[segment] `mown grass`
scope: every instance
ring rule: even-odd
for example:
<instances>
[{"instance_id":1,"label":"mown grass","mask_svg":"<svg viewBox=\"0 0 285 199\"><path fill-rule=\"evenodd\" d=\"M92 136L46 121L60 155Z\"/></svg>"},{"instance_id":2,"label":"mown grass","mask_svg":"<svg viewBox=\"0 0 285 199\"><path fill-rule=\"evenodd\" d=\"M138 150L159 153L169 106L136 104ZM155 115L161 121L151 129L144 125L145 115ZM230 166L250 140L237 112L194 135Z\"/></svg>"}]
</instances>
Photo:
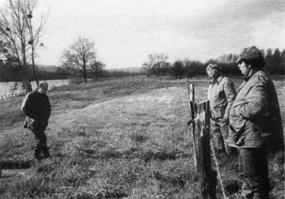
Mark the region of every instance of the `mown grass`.
<instances>
[{"instance_id":1,"label":"mown grass","mask_svg":"<svg viewBox=\"0 0 285 199\"><path fill-rule=\"evenodd\" d=\"M186 124L189 118L187 91L185 85L156 82L105 82L63 86L56 89L49 93L50 98L53 108L50 124L47 130L48 144L51 150L52 158L38 163L32 163L33 134L22 128L24 117L20 110L22 97L14 98L6 101L2 101L0 106L1 134L0 156L3 162L16 162L31 163L31 168L16 170L3 170L3 176L0 180L0 198L10 199L41 198L91 199L108 198L127 198L132 199L147 198L169 198L173 199L200 198L198 177L195 171L192 153L191 130L186 131ZM281 199L284 194L284 165L276 155L269 157L270 176L274 186L270 198ZM235 158L218 157L221 174L225 184L230 184L232 188L237 184L238 174ZM206 100L207 81L195 80L196 100L201 101ZM285 81L276 81L280 102L284 101ZM222 198L221 186L217 185L217 198ZM284 103L280 103L283 119L285 112ZM232 198L239 198L238 194L233 194ZM237 87L241 81L236 80Z\"/></svg>"}]
</instances>

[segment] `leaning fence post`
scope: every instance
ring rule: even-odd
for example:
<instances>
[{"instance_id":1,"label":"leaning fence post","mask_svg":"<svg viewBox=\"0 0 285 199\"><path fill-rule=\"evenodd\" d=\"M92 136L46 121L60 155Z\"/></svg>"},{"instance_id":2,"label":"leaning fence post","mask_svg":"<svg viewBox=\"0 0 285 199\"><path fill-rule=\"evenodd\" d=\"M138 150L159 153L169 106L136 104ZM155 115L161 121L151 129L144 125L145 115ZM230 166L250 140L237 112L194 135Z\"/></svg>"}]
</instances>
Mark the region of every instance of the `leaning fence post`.
<instances>
[{"instance_id":1,"label":"leaning fence post","mask_svg":"<svg viewBox=\"0 0 285 199\"><path fill-rule=\"evenodd\" d=\"M198 105L197 110L198 114L200 118L197 122L197 128L200 134L199 136L198 143L198 169L199 175L200 187L202 198L203 199L216 199L216 186L217 182L216 173L212 168L211 162L210 133L210 123L209 104L209 100Z\"/></svg>"},{"instance_id":2,"label":"leaning fence post","mask_svg":"<svg viewBox=\"0 0 285 199\"><path fill-rule=\"evenodd\" d=\"M191 117L190 121L192 121L192 132L193 142L194 164L197 172L198 169L197 166L197 158L196 143L195 126L195 121L194 123L195 115L195 97L194 84L190 84L188 87L189 101L189 105Z\"/></svg>"}]
</instances>

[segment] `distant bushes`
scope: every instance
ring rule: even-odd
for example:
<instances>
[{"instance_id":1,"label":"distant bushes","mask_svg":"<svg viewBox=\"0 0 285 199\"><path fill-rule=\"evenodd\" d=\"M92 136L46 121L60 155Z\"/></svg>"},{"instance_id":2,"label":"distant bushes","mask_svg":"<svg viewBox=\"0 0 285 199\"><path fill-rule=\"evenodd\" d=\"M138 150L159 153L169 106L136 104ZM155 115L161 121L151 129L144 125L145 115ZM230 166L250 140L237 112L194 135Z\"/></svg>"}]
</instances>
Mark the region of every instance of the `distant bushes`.
<instances>
[{"instance_id":1,"label":"distant bushes","mask_svg":"<svg viewBox=\"0 0 285 199\"><path fill-rule=\"evenodd\" d=\"M14 64L4 63L0 63L0 82L19 81L21 81L21 68ZM50 67L51 66L45 67L38 67L37 65L36 70L37 78L40 80L48 80L63 79L67 79L68 77L66 74L57 67L54 66ZM28 76L30 80L30 81L34 81L35 79L31 66L29 66L28 69Z\"/></svg>"},{"instance_id":2,"label":"distant bushes","mask_svg":"<svg viewBox=\"0 0 285 199\"><path fill-rule=\"evenodd\" d=\"M6 63L0 62L0 82L18 81L22 80L21 79L20 76L21 72L21 68L17 65L13 65L13 64L10 65Z\"/></svg>"},{"instance_id":3,"label":"distant bushes","mask_svg":"<svg viewBox=\"0 0 285 199\"><path fill-rule=\"evenodd\" d=\"M215 63L219 65L222 69L225 75L234 76L241 75L236 63L235 62L238 56L233 54L229 54L227 55L223 55L216 59L211 59L204 63L198 61L194 61L187 59L181 60L177 60L173 63L163 62L164 64L159 65L160 67L155 66L155 70L151 67L145 67L144 64L141 68L131 69L103 70L95 72L90 72L87 74L87 78L92 80L97 81L103 78L112 77L118 77L137 76L144 75L149 76L153 75L158 76L171 76L177 79L184 77L206 76L205 70L208 64ZM285 49L281 52L278 48L274 50L268 49L265 54L264 50L262 50L265 59L266 65L265 69L272 75L285 75ZM80 78L75 77L71 77L70 73L66 72L63 67L49 66L37 66L36 70L38 79L41 80L70 79L74 82L81 82ZM0 62L0 82L19 81L21 80L21 68L16 65ZM30 65L28 70L29 78L32 82L34 79L34 74Z\"/></svg>"},{"instance_id":4,"label":"distant bushes","mask_svg":"<svg viewBox=\"0 0 285 199\"><path fill-rule=\"evenodd\" d=\"M56 68L53 70L45 70L45 68L39 68L37 71L37 75L38 79L43 80L48 80L63 79L67 79L68 77L68 75L67 75L62 71L60 69ZM33 78L32 76L31 78Z\"/></svg>"},{"instance_id":5,"label":"distant bushes","mask_svg":"<svg viewBox=\"0 0 285 199\"><path fill-rule=\"evenodd\" d=\"M165 75L169 75L174 77L178 79L184 77L206 76L205 70L208 64L213 63L218 65L222 68L224 75L234 76L241 75L236 62L238 55L232 54L225 54L216 59L211 59L204 63L198 61L194 61L187 59L181 60L177 60L173 63L168 63L168 67L161 67L157 69L155 74L151 67L147 68L150 70L144 70L144 74L149 76L150 75L155 75L159 74L161 76ZM281 52L277 47L274 51L274 53L272 49L269 49L265 52L263 49L262 52L266 65L265 70L269 72L269 74L274 75L285 75L285 49ZM144 67L143 65L143 69L147 69Z\"/></svg>"}]
</instances>

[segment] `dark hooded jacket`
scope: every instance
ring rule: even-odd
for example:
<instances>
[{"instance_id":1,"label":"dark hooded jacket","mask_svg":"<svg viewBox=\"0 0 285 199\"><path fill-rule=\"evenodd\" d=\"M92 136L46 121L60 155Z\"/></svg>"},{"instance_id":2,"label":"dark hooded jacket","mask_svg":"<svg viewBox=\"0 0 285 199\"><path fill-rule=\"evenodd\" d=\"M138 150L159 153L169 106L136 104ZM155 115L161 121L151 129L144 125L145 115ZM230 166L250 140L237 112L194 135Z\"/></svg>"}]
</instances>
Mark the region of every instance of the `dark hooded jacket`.
<instances>
[{"instance_id":1,"label":"dark hooded jacket","mask_svg":"<svg viewBox=\"0 0 285 199\"><path fill-rule=\"evenodd\" d=\"M45 93L43 94L35 90L35 91L28 93L24 99L22 103L22 107L21 108L24 113L25 113L26 117L24 124L24 128L27 128L33 130L45 130L48 125L48 122L50 117L51 109L51 105L48 97Z\"/></svg>"}]
</instances>

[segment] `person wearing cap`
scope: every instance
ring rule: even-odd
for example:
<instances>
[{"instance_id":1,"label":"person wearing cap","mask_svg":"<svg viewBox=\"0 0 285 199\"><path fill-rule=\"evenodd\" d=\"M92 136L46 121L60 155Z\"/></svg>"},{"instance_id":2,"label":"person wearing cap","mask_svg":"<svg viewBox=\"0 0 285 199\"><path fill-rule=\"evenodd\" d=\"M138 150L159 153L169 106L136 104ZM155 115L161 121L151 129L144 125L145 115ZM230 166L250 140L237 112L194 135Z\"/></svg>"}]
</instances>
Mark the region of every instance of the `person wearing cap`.
<instances>
[{"instance_id":1,"label":"person wearing cap","mask_svg":"<svg viewBox=\"0 0 285 199\"><path fill-rule=\"evenodd\" d=\"M238 66L243 76L244 81L238 90L238 92L230 111L230 122L229 145L239 148L242 160L243 172L241 176L243 182L242 189L242 196L246 198L255 199L269 199L270 186L268 174L268 167L266 153L269 149L272 151L284 150L284 142L282 122L276 89L271 79L268 74L264 72L263 68L265 65L264 59L260 50L257 47L253 46L244 49L237 60Z\"/></svg>"},{"instance_id":2,"label":"person wearing cap","mask_svg":"<svg viewBox=\"0 0 285 199\"><path fill-rule=\"evenodd\" d=\"M234 155L234 149L228 146L227 142L228 134L229 128L228 130L229 112L236 95L236 91L234 83L228 78L223 75L221 69L218 65L214 64L209 64L206 69L207 74L211 80L208 89L208 99L210 103L211 119L211 129L214 145L218 153L222 154L224 153L230 155Z\"/></svg>"},{"instance_id":3,"label":"person wearing cap","mask_svg":"<svg viewBox=\"0 0 285 199\"><path fill-rule=\"evenodd\" d=\"M48 96L45 94L48 90L48 83L44 81L41 81L38 86L38 88L31 92L27 94L23 100L21 108L24 113L26 117L24 124L24 128L27 128L31 130L35 136L36 144L34 152L34 158L37 160L45 159L50 157L50 153L46 144L47 143L47 139L45 134L45 130L48 125L49 120L51 111L51 105Z\"/></svg>"}]
</instances>

